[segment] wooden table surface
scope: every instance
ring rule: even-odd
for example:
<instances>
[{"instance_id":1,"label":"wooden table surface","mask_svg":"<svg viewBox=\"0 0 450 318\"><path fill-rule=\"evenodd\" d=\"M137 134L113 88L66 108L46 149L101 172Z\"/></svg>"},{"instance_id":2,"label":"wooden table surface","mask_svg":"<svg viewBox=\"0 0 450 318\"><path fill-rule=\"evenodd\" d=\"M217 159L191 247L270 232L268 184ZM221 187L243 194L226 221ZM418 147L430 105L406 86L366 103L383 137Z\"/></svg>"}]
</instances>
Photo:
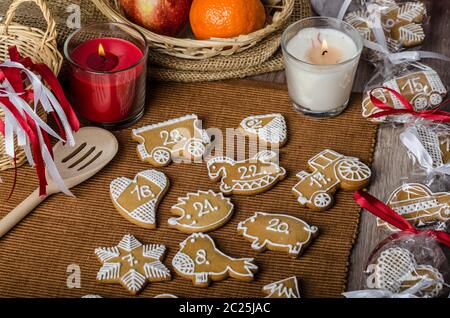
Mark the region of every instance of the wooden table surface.
<instances>
[{"instance_id":1,"label":"wooden table surface","mask_svg":"<svg viewBox=\"0 0 450 318\"><path fill-rule=\"evenodd\" d=\"M385 201L390 193L405 181L420 181L420 177L411 175L411 163L406 151L398 139L401 128L389 126L380 126L378 133L378 140L372 166L375 175L370 187L371 194ZM370 253L377 244L387 236L386 232L377 229L374 216L364 211L361 216L359 234L351 256L348 280L348 290L357 290L364 287L364 277L363 273L365 265ZM426 30L427 37L424 46L417 49L438 52L450 56L450 0L426 0L429 15ZM361 62L356 81L354 91L361 92L365 83L375 69L365 62ZM440 75L445 84L450 85L449 63L435 60L424 60L423 62L433 67ZM285 76L283 71L252 77L252 79L280 83L285 83Z\"/></svg>"}]
</instances>

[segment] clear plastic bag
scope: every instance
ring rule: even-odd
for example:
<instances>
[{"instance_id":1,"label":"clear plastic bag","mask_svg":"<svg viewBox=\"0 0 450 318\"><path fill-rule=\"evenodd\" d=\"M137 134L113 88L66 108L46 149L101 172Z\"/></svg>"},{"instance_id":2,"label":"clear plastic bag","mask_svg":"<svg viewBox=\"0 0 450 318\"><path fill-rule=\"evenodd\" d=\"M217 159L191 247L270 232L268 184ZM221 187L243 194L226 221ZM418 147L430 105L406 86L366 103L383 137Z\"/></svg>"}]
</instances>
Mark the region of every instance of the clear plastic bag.
<instances>
[{"instance_id":1,"label":"clear plastic bag","mask_svg":"<svg viewBox=\"0 0 450 318\"><path fill-rule=\"evenodd\" d=\"M406 49L419 47L424 41L426 37L426 30L430 20L425 3L421 1L413 0L355 0L351 1L339 0L334 1L320 0L310 0L315 11L320 15L342 18L356 28L369 45L365 50L363 57L372 62L383 60L386 54L401 52Z\"/></svg>"},{"instance_id":2,"label":"clear plastic bag","mask_svg":"<svg viewBox=\"0 0 450 318\"><path fill-rule=\"evenodd\" d=\"M402 143L408 151L409 155L418 171L422 171L426 178L425 182L429 184L433 183L442 185L441 188L449 189L450 185L449 181L450 175L450 127L448 124L419 120L421 121L412 122L406 125L403 132L399 135Z\"/></svg>"},{"instance_id":3,"label":"clear plastic bag","mask_svg":"<svg viewBox=\"0 0 450 318\"><path fill-rule=\"evenodd\" d=\"M371 99L371 93L382 102L395 109L405 109L406 107L402 102L395 94L395 91L405 98L412 106L415 111L420 111L432 109L440 106L447 97L448 89L447 85L441 80L441 76L432 68L422 63L416 62L409 63L407 62L395 65L386 60L385 63L379 64L375 73L366 85L362 106L362 116L375 123L390 122L402 123L409 122L416 120L411 115L405 114L401 114L379 117L372 117L375 113L380 113L384 110L376 106ZM394 91L392 92L384 88L384 86Z\"/></svg>"},{"instance_id":4,"label":"clear plastic bag","mask_svg":"<svg viewBox=\"0 0 450 318\"><path fill-rule=\"evenodd\" d=\"M365 282L366 294L370 290L375 290L380 297L400 297L411 298L418 297L423 298L444 297L448 297L450 291L448 283L450 278L449 257L449 248L437 242L432 236L427 233L413 234L402 232L390 236L379 244L371 254L367 263L365 274Z\"/></svg>"}]
</instances>

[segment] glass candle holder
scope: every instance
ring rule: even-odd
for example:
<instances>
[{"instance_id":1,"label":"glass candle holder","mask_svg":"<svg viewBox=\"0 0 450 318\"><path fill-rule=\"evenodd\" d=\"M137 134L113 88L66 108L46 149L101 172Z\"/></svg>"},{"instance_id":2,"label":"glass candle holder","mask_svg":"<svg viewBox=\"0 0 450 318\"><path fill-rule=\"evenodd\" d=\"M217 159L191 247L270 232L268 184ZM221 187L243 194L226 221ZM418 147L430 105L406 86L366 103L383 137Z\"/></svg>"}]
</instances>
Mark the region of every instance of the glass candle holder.
<instances>
[{"instance_id":1,"label":"glass candle holder","mask_svg":"<svg viewBox=\"0 0 450 318\"><path fill-rule=\"evenodd\" d=\"M145 105L148 48L146 39L142 33L133 27L119 23L100 23L87 26L79 29L69 36L65 43L64 50L65 56L70 63L69 76L69 81L72 103L78 114L95 125L110 129L117 129L124 128L134 123L143 116Z\"/></svg>"},{"instance_id":2,"label":"glass candle holder","mask_svg":"<svg viewBox=\"0 0 450 318\"><path fill-rule=\"evenodd\" d=\"M322 17L313 17L298 21L287 28L282 37L282 47L284 58L287 83L290 97L296 110L306 115L318 117L330 117L339 115L347 106L351 93L358 65L363 47L363 41L358 31L348 23L334 18Z\"/></svg>"}]
</instances>

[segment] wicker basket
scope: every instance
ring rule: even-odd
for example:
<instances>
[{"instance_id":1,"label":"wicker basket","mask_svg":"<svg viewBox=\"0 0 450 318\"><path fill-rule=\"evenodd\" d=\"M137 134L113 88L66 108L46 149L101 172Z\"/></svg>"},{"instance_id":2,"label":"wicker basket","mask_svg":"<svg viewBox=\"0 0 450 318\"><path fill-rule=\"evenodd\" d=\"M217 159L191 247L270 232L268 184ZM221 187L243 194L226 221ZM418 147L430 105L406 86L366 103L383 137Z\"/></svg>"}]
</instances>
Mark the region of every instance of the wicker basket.
<instances>
[{"instance_id":1,"label":"wicker basket","mask_svg":"<svg viewBox=\"0 0 450 318\"><path fill-rule=\"evenodd\" d=\"M8 49L11 46L16 46L21 54L29 57L36 63L46 63L56 75L60 70L63 59L57 48L56 37L56 25L45 0L14 0L11 4L5 16L4 24L0 24L0 63L9 58ZM36 4L40 9L48 25L47 30L43 31L39 29L25 26L14 23L12 21L19 6L26 2L31 2ZM12 168L14 168L14 159L5 154L4 137L0 133L0 171ZM18 167L26 162L26 157L23 149L19 148L16 143L16 163ZM37 111L41 118L46 119L46 115L41 106ZM2 110L0 110L0 118L4 117Z\"/></svg>"},{"instance_id":2,"label":"wicker basket","mask_svg":"<svg viewBox=\"0 0 450 318\"><path fill-rule=\"evenodd\" d=\"M269 23L262 29L249 34L233 38L202 40L197 40L189 38L178 38L165 36L154 33L129 21L124 15L118 4L118 0L91 0L108 19L112 21L130 24L139 29L146 37L149 42L150 47L164 53L181 58L192 59L204 59L220 55L231 55L235 53L243 51L253 46L266 37L284 26L292 13L295 0L262 0L266 8L268 15Z\"/></svg>"}]
</instances>

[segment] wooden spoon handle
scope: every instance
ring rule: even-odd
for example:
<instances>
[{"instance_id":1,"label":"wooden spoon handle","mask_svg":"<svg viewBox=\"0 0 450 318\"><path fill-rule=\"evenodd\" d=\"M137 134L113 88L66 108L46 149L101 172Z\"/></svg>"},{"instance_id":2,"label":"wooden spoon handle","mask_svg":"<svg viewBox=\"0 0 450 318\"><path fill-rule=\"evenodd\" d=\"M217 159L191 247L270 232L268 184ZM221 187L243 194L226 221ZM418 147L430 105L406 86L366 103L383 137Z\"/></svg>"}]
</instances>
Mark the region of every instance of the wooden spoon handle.
<instances>
[{"instance_id":1,"label":"wooden spoon handle","mask_svg":"<svg viewBox=\"0 0 450 318\"><path fill-rule=\"evenodd\" d=\"M0 238L2 237L23 219L31 212L42 202L46 199L46 196L39 196L39 190L37 189L31 194L14 209L7 214L4 218L0 220Z\"/></svg>"}]
</instances>

